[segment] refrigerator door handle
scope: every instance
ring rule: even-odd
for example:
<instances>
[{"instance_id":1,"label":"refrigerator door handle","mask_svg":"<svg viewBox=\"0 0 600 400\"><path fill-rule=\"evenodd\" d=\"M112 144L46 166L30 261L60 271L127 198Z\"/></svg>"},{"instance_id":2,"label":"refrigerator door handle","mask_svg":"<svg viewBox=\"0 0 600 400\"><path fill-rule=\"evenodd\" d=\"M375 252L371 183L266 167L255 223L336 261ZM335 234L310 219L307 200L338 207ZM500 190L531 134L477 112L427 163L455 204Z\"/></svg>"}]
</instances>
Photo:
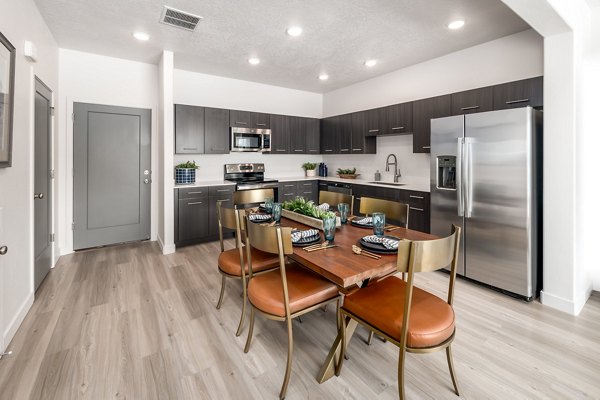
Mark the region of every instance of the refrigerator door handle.
<instances>
[{"instance_id":1,"label":"refrigerator door handle","mask_svg":"<svg viewBox=\"0 0 600 400\"><path fill-rule=\"evenodd\" d=\"M464 181L465 185L464 189L465 213L465 218L472 218L473 205L472 201L473 195L473 186L472 182L473 178L472 173L472 146L473 138L465 137L464 140L464 159L465 177Z\"/></svg>"},{"instance_id":2,"label":"refrigerator door handle","mask_svg":"<svg viewBox=\"0 0 600 400\"><path fill-rule=\"evenodd\" d=\"M457 149L456 172L456 185L458 216L464 216L464 210L463 185L462 165L463 157L463 148L464 150L463 142L463 138L457 138Z\"/></svg>"}]
</instances>

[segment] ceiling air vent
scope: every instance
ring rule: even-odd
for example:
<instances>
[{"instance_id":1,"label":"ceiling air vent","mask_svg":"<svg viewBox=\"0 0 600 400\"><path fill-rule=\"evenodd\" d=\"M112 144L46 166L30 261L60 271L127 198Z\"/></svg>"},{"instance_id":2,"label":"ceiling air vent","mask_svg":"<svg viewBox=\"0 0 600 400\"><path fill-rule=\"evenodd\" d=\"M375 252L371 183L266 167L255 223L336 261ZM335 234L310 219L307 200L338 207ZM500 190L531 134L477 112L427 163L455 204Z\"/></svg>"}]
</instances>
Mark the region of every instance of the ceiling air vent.
<instances>
[{"instance_id":1,"label":"ceiling air vent","mask_svg":"<svg viewBox=\"0 0 600 400\"><path fill-rule=\"evenodd\" d=\"M198 16L188 13L166 6L164 6L160 21L162 23L190 31L194 31L197 25L203 17Z\"/></svg>"}]
</instances>

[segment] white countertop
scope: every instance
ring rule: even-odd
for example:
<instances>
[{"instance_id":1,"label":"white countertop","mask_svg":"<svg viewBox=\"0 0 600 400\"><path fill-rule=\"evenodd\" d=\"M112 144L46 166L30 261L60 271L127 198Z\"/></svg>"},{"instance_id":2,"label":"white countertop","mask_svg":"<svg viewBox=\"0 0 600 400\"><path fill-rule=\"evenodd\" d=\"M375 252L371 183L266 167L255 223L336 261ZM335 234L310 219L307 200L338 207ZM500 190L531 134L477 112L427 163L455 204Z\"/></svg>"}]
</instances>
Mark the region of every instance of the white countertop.
<instances>
[{"instance_id":1,"label":"white countertop","mask_svg":"<svg viewBox=\"0 0 600 400\"><path fill-rule=\"evenodd\" d=\"M267 178L272 179L276 179L281 182L312 180L325 180L331 182L336 182L389 188L401 190L406 190L426 192L430 192L430 184L429 179L411 177L401 178L398 183L402 183L402 186L386 185L384 181L377 183L371 183L371 180L358 178L354 179L347 179L331 176L324 177L284 176L269 175ZM192 184L181 184L173 186L176 189L209 186L234 185L234 183L223 180L199 180Z\"/></svg>"}]
</instances>

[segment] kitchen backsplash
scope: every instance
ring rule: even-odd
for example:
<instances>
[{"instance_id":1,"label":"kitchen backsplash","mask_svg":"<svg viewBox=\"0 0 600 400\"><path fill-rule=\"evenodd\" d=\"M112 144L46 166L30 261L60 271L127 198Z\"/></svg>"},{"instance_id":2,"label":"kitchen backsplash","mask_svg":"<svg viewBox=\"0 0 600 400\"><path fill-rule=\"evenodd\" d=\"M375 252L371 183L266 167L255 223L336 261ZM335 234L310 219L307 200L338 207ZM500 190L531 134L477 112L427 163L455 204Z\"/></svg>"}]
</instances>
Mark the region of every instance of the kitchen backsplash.
<instances>
[{"instance_id":1,"label":"kitchen backsplash","mask_svg":"<svg viewBox=\"0 0 600 400\"><path fill-rule=\"evenodd\" d=\"M324 162L328 165L329 176L335 176L336 168L351 168L355 166L363 179L372 179L376 170L380 171L384 181L393 181L393 172L385 172L385 162L388 154L392 153L396 155L400 171L403 178L429 178L429 172L430 154L412 154L412 135L399 136L377 137L377 154L329 155L282 155L251 153L234 153L218 155L174 155L175 164L194 160L199 166L196 179L198 182L205 181L219 180L223 178L223 165L229 163L247 163L256 162L265 164L266 176L281 177L303 176L304 172L300 165L306 162Z\"/></svg>"}]
</instances>

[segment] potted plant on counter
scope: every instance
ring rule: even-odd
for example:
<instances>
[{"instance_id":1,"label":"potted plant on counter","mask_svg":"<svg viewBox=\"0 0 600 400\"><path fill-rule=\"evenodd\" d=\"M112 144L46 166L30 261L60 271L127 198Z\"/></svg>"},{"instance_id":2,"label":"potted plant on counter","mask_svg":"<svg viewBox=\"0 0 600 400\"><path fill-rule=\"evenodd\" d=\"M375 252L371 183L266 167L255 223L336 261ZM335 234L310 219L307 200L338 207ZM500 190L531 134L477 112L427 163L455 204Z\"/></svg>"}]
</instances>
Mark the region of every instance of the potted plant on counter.
<instances>
[{"instance_id":1,"label":"potted plant on counter","mask_svg":"<svg viewBox=\"0 0 600 400\"><path fill-rule=\"evenodd\" d=\"M195 183L196 171L199 167L195 161L187 161L187 162L179 164L175 166L175 184L190 184Z\"/></svg>"},{"instance_id":2,"label":"potted plant on counter","mask_svg":"<svg viewBox=\"0 0 600 400\"><path fill-rule=\"evenodd\" d=\"M302 167L305 171L305 176L308 177L312 177L316 176L316 170L317 164L315 163L307 162L303 164Z\"/></svg>"},{"instance_id":3,"label":"potted plant on counter","mask_svg":"<svg viewBox=\"0 0 600 400\"><path fill-rule=\"evenodd\" d=\"M349 169L345 169L337 168L337 173L340 178L349 179L357 179L355 178L361 175L356 173L356 168Z\"/></svg>"}]
</instances>

